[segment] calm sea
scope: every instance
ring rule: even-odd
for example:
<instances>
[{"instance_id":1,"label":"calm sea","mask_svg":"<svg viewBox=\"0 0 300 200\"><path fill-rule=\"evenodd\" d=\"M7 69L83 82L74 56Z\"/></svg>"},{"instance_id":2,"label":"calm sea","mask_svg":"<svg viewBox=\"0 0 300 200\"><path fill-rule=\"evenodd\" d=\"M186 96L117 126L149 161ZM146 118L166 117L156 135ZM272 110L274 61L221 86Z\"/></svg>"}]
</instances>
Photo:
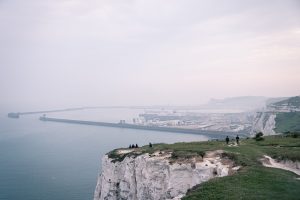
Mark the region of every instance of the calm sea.
<instances>
[{"instance_id":1,"label":"calm sea","mask_svg":"<svg viewBox=\"0 0 300 200\"><path fill-rule=\"evenodd\" d=\"M140 145L144 145L150 142L155 143L161 142L168 143L187 141L195 141L208 140L205 136L185 134L147 131L80 125L49 122L43 122L38 120L39 115L32 115L22 116L18 119L11 119L6 117L7 113L0 111L0 200L88 200L93 198L94 189L96 184L97 176L100 170L101 158L105 153L115 148L122 147L126 147L132 143L137 143ZM141 110L125 109L99 109L95 110L87 110L49 114L48 116L55 117L113 122L117 122L121 119L130 120L141 112Z\"/></svg>"}]
</instances>

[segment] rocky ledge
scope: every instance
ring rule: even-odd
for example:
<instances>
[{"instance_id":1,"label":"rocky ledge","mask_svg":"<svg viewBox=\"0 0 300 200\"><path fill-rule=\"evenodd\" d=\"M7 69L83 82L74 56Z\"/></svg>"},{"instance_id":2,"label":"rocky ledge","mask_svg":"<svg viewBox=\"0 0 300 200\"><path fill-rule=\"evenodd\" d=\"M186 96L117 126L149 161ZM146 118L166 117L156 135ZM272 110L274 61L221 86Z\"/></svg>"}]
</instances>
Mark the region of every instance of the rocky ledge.
<instances>
[{"instance_id":1,"label":"rocky ledge","mask_svg":"<svg viewBox=\"0 0 300 200\"><path fill-rule=\"evenodd\" d=\"M235 165L233 161L229 159L223 151L215 151L207 152L203 155L196 156L186 159L174 158L173 152L157 151L151 154L145 153L133 156L128 150L119 150L117 151L120 156L125 155L122 160L117 160L106 155L102 158L102 171L98 178L96 189L95 188L94 200L117 200L121 199L136 200L147 200L180 199L186 194L188 190L197 185L216 177L221 177L233 174L239 167Z\"/></svg>"},{"instance_id":2,"label":"rocky ledge","mask_svg":"<svg viewBox=\"0 0 300 200\"><path fill-rule=\"evenodd\" d=\"M261 159L260 159L263 165L267 167L277 168L293 172L298 175L300 175L300 163L299 161L285 160L277 160L270 157L271 156L263 155L265 156Z\"/></svg>"}]
</instances>

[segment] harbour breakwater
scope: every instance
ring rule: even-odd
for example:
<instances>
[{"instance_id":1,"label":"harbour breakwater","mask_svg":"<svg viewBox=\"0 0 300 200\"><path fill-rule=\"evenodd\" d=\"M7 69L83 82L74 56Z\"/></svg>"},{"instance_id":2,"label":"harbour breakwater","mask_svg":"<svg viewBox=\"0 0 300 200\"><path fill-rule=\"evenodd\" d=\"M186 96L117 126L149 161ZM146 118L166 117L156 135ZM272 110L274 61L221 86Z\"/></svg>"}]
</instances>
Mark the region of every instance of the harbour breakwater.
<instances>
[{"instance_id":1,"label":"harbour breakwater","mask_svg":"<svg viewBox=\"0 0 300 200\"><path fill-rule=\"evenodd\" d=\"M72 111L88 109L92 109L93 108L86 107L83 107L79 108L69 108L65 109L49 110L39 111L23 112L11 112L6 115L10 118L18 118L22 115L24 115L39 114L46 113L63 112Z\"/></svg>"},{"instance_id":2,"label":"harbour breakwater","mask_svg":"<svg viewBox=\"0 0 300 200\"><path fill-rule=\"evenodd\" d=\"M62 112L74 111L81 110L95 109L104 108L124 108L126 107L121 107L113 106L109 107L101 106L94 107L96 106L92 107L86 107L70 108L61 109L49 110L38 111L22 112L11 112L6 115L10 118L18 118L22 115L41 114L49 113Z\"/></svg>"},{"instance_id":3,"label":"harbour breakwater","mask_svg":"<svg viewBox=\"0 0 300 200\"><path fill-rule=\"evenodd\" d=\"M86 125L100 126L109 127L122 128L131 129L148 130L153 131L170 132L181 133L192 134L203 135L207 136L211 138L220 139L218 138L223 138L227 135L239 134L241 136L247 137L246 133L241 132L237 133L229 132L214 131L210 131L195 129L180 128L174 127L166 127L156 126L140 125L124 123L114 123L104 122L88 121L78 120L68 119L52 118L44 116L43 116L39 118L42 121L58 122L63 123L79 124Z\"/></svg>"}]
</instances>

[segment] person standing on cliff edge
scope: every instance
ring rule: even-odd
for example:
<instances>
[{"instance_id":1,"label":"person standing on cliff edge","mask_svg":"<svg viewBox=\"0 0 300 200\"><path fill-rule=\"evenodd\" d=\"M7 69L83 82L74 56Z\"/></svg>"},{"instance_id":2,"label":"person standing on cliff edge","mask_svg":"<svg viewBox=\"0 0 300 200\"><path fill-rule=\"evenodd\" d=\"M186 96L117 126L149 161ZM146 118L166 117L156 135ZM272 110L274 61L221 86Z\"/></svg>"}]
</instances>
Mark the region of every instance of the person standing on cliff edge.
<instances>
[{"instance_id":1,"label":"person standing on cliff edge","mask_svg":"<svg viewBox=\"0 0 300 200\"><path fill-rule=\"evenodd\" d=\"M238 135L236 137L236 142L239 146L239 139L240 139Z\"/></svg>"},{"instance_id":2,"label":"person standing on cliff edge","mask_svg":"<svg viewBox=\"0 0 300 200\"><path fill-rule=\"evenodd\" d=\"M229 142L229 137L227 135L226 140L227 146Z\"/></svg>"}]
</instances>

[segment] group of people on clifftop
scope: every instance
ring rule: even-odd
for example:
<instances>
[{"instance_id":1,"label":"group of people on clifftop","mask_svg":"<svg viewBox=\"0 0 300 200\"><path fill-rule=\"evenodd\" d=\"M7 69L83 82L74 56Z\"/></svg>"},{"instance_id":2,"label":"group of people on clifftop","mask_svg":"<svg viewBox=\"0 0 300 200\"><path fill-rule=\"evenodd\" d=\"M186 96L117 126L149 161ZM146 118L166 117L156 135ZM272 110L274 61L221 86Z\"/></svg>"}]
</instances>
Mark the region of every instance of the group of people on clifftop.
<instances>
[{"instance_id":1,"label":"group of people on clifftop","mask_svg":"<svg viewBox=\"0 0 300 200\"><path fill-rule=\"evenodd\" d=\"M132 146L130 143L129 148L139 148L138 144L134 144L136 145L132 144Z\"/></svg>"},{"instance_id":2,"label":"group of people on clifftop","mask_svg":"<svg viewBox=\"0 0 300 200\"><path fill-rule=\"evenodd\" d=\"M129 148L139 148L138 144L133 145L135 144L131 144L130 143ZM151 142L149 144L150 149L151 147L152 149L152 145L153 146Z\"/></svg>"},{"instance_id":3,"label":"group of people on clifftop","mask_svg":"<svg viewBox=\"0 0 300 200\"><path fill-rule=\"evenodd\" d=\"M230 140L228 136L227 136L225 140L227 145L228 145ZM240 139L238 135L236 137L236 142L238 146L239 144L239 139Z\"/></svg>"},{"instance_id":4,"label":"group of people on clifftop","mask_svg":"<svg viewBox=\"0 0 300 200\"><path fill-rule=\"evenodd\" d=\"M129 146L130 150L132 148L139 148L138 144L130 144ZM227 145L228 145L230 140L228 135L227 137L226 135L226 139L225 140ZM239 139L240 139L238 135L237 135L235 139L236 139L236 142L238 146L239 144ZM152 143L149 143L149 147L151 148L152 147Z\"/></svg>"}]
</instances>

